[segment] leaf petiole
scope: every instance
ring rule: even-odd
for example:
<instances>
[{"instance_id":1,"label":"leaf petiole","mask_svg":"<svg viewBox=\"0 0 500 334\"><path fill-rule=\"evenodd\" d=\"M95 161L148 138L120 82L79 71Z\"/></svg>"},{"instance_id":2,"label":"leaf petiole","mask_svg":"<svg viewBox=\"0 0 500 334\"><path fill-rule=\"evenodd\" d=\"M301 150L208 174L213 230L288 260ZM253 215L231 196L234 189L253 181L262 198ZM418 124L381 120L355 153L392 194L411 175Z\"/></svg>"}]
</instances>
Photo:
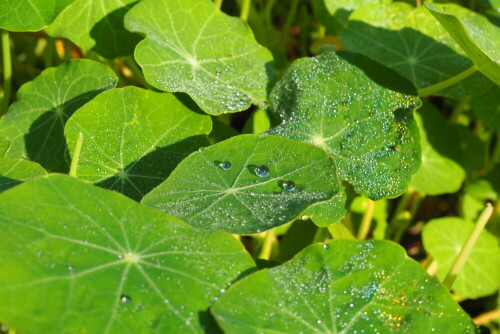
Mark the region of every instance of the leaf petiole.
<instances>
[{"instance_id":1,"label":"leaf petiole","mask_svg":"<svg viewBox=\"0 0 500 334\"><path fill-rule=\"evenodd\" d=\"M12 69L11 52L10 43L9 32L5 30L0 30L1 36L1 40L3 59L3 95L0 110L0 116L6 112L9 105L10 98L12 86Z\"/></svg>"},{"instance_id":2,"label":"leaf petiole","mask_svg":"<svg viewBox=\"0 0 500 334\"><path fill-rule=\"evenodd\" d=\"M220 9L222 5L223 0L214 0L214 4L218 10L219 9Z\"/></svg>"},{"instance_id":3,"label":"leaf petiole","mask_svg":"<svg viewBox=\"0 0 500 334\"><path fill-rule=\"evenodd\" d=\"M367 237L371 224L373 216L375 204L374 200L368 199L367 206L363 215L362 219L361 224L358 231L357 237L359 240L363 240Z\"/></svg>"},{"instance_id":4,"label":"leaf petiole","mask_svg":"<svg viewBox=\"0 0 500 334\"><path fill-rule=\"evenodd\" d=\"M471 67L464 71L448 79L433 85L426 87L422 89L418 90L418 96L428 96L440 91L453 85L463 80L476 72L479 69L473 64Z\"/></svg>"},{"instance_id":5,"label":"leaf petiole","mask_svg":"<svg viewBox=\"0 0 500 334\"><path fill-rule=\"evenodd\" d=\"M241 7L240 18L245 21L249 20L248 19L249 14L250 10L251 0L243 0L242 6Z\"/></svg>"},{"instance_id":6,"label":"leaf petiole","mask_svg":"<svg viewBox=\"0 0 500 334\"><path fill-rule=\"evenodd\" d=\"M76 173L80 154L82 146L83 140L83 134L81 131L78 135L73 154L70 168L69 175L75 177L77 176Z\"/></svg>"}]
</instances>

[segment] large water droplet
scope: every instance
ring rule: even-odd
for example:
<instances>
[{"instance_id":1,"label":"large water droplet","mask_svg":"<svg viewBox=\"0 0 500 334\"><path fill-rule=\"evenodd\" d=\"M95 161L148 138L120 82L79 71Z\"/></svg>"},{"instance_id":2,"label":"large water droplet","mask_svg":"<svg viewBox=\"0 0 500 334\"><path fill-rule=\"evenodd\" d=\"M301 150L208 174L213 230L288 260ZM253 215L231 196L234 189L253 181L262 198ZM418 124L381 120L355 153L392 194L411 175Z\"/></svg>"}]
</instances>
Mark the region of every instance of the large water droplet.
<instances>
[{"instance_id":1,"label":"large water droplet","mask_svg":"<svg viewBox=\"0 0 500 334\"><path fill-rule=\"evenodd\" d=\"M230 169L232 165L231 166L231 162L227 161L223 161L225 162L220 162L218 165L221 169L226 170Z\"/></svg>"},{"instance_id":2,"label":"large water droplet","mask_svg":"<svg viewBox=\"0 0 500 334\"><path fill-rule=\"evenodd\" d=\"M284 182L283 183L283 189L288 191L292 191L296 189L296 186L294 182L292 181L286 181Z\"/></svg>"},{"instance_id":3,"label":"large water droplet","mask_svg":"<svg viewBox=\"0 0 500 334\"><path fill-rule=\"evenodd\" d=\"M269 168L267 166L263 165L259 166L255 169L255 174L260 177L267 177L269 174Z\"/></svg>"},{"instance_id":4,"label":"large water droplet","mask_svg":"<svg viewBox=\"0 0 500 334\"><path fill-rule=\"evenodd\" d=\"M132 300L130 296L125 295L121 295L120 300L121 302L125 304L129 304L131 301Z\"/></svg>"}]
</instances>

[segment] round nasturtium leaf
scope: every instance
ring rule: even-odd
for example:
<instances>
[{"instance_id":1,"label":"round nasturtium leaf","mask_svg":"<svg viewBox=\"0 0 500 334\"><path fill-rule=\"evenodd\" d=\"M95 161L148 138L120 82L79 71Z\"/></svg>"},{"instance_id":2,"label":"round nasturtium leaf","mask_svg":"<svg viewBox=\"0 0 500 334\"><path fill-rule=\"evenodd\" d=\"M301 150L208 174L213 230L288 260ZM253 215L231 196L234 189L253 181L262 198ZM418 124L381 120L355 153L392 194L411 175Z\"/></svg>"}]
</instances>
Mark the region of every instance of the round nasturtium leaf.
<instances>
[{"instance_id":1,"label":"round nasturtium leaf","mask_svg":"<svg viewBox=\"0 0 500 334\"><path fill-rule=\"evenodd\" d=\"M0 192L4 191L14 186L32 178L43 175L46 175L47 173L40 165L34 162L22 159L17 159L17 160L5 158L0 158Z\"/></svg>"},{"instance_id":2,"label":"round nasturtium leaf","mask_svg":"<svg viewBox=\"0 0 500 334\"><path fill-rule=\"evenodd\" d=\"M483 230L466 260L463 268L458 275L451 289L460 297L475 299L492 294L499 289L500 275L500 249L497 238L487 230ZM438 264L436 275L440 280L444 280L448 272L474 227L474 223L455 217L445 217L443 218L433 219L426 224L423 230L422 237L425 250L427 251Z\"/></svg>"},{"instance_id":3,"label":"round nasturtium leaf","mask_svg":"<svg viewBox=\"0 0 500 334\"><path fill-rule=\"evenodd\" d=\"M265 48L257 43L249 26L241 19L228 16L216 8L211 0L145 0L135 6L125 17L125 26L131 31L146 35L146 39L139 43L135 52L135 58L143 69L146 80L155 87L168 91L180 91L188 93L205 112L216 115L226 112L234 112L247 109L251 102L259 105L266 101L268 89L274 82L275 70L272 64L273 59L271 53Z\"/></svg>"},{"instance_id":4,"label":"round nasturtium leaf","mask_svg":"<svg viewBox=\"0 0 500 334\"><path fill-rule=\"evenodd\" d=\"M500 36L500 28L490 21L485 17L470 10L455 4L425 4L428 9L445 28L481 72L498 85L500 85L500 50L499 46Z\"/></svg>"},{"instance_id":5,"label":"round nasturtium leaf","mask_svg":"<svg viewBox=\"0 0 500 334\"><path fill-rule=\"evenodd\" d=\"M75 0L0 0L0 29L3 29L13 31L36 31L42 29L51 22L61 11Z\"/></svg>"},{"instance_id":6,"label":"round nasturtium leaf","mask_svg":"<svg viewBox=\"0 0 500 334\"><path fill-rule=\"evenodd\" d=\"M77 177L111 190L118 191L138 201L147 193L165 179L180 161L199 147L208 145L207 135L211 129L211 121L209 116L202 113L193 102L186 99L182 100L170 93L160 93L133 87L107 90L95 98L77 111L68 121L65 128L65 135L72 155L79 132L83 133L83 143L77 169Z\"/></svg>"},{"instance_id":7,"label":"round nasturtium leaf","mask_svg":"<svg viewBox=\"0 0 500 334\"><path fill-rule=\"evenodd\" d=\"M394 197L405 191L411 175L415 173L420 164L420 142L418 130L411 113L420 103L418 97L395 92L377 84L360 69L332 53L326 53L314 58L303 58L295 61L272 91L270 100L272 108L283 120L282 124L266 133L311 143L326 151L335 162L339 178L352 184L357 192L375 200L387 197Z\"/></svg>"},{"instance_id":8,"label":"round nasturtium leaf","mask_svg":"<svg viewBox=\"0 0 500 334\"><path fill-rule=\"evenodd\" d=\"M429 12L425 7L414 8L412 5L402 2L375 4L362 7L351 14L348 25L341 33L341 37L346 50L358 52L375 60L393 69L413 83L417 89L423 89L448 79L470 68L473 64L439 23ZM469 77L448 88L432 94L460 98L475 93L479 93L490 86L491 82L480 73L476 73Z\"/></svg>"},{"instance_id":9,"label":"round nasturtium leaf","mask_svg":"<svg viewBox=\"0 0 500 334\"><path fill-rule=\"evenodd\" d=\"M329 200L340 191L340 184L337 178L334 164L325 152L311 145L273 136L261 135L240 135L214 145L193 154L181 162L168 179L143 198L142 203L179 217L192 225L208 229L222 230L234 233L257 233L286 223L298 218L306 208L318 202Z\"/></svg>"},{"instance_id":10,"label":"round nasturtium leaf","mask_svg":"<svg viewBox=\"0 0 500 334\"><path fill-rule=\"evenodd\" d=\"M127 31L124 27L124 16L139 0L77 0L66 8L45 31L50 35L54 37L64 37L69 39L81 48L85 50L92 50L107 58L115 58L132 54L136 45L142 38L138 35Z\"/></svg>"},{"instance_id":11,"label":"round nasturtium leaf","mask_svg":"<svg viewBox=\"0 0 500 334\"><path fill-rule=\"evenodd\" d=\"M240 243L228 234L195 229L176 218L142 206L120 194L98 188L68 176L55 174L27 182L0 194L0 316L4 324L26 334L47 333L204 333L213 322L207 310L210 306L231 283L255 266Z\"/></svg>"},{"instance_id":12,"label":"round nasturtium leaf","mask_svg":"<svg viewBox=\"0 0 500 334\"><path fill-rule=\"evenodd\" d=\"M73 59L55 68L49 68L45 70L34 80L22 86L17 94L17 101L11 105L8 111L0 120L0 133L12 142L6 156L12 159L25 158L38 163L51 172L67 172L69 168L66 144L64 136L64 125L69 117L79 108L100 93L115 86L118 79L111 69L104 65L91 60Z\"/></svg>"},{"instance_id":13,"label":"round nasturtium leaf","mask_svg":"<svg viewBox=\"0 0 500 334\"><path fill-rule=\"evenodd\" d=\"M336 240L323 245L317 244L309 246L288 262L275 268L262 270L247 277L233 285L211 309L217 321L226 333L403 333L475 333L475 326L472 321L439 283L428 275L416 262L408 258L403 248L389 241L375 241L363 242L348 240Z\"/></svg>"},{"instance_id":14,"label":"round nasturtium leaf","mask_svg":"<svg viewBox=\"0 0 500 334\"><path fill-rule=\"evenodd\" d=\"M343 219L346 213L345 204L346 204L347 196L343 188L341 188L340 192L327 202L320 203L316 205L310 207L303 213L302 219L310 218L317 226L321 227L325 227L331 224L336 223Z\"/></svg>"}]
</instances>

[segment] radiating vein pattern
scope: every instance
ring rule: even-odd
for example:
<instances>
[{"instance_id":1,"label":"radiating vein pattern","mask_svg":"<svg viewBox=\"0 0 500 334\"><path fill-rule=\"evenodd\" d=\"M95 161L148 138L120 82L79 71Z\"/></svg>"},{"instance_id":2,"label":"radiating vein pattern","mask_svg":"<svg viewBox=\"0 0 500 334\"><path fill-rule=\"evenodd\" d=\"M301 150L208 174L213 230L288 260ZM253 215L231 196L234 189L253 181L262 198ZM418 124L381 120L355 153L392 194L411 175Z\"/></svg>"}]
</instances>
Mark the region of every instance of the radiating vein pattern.
<instances>
[{"instance_id":1,"label":"radiating vein pattern","mask_svg":"<svg viewBox=\"0 0 500 334\"><path fill-rule=\"evenodd\" d=\"M166 181L144 197L142 203L182 218L192 225L210 229L224 230L236 233L256 233L291 221L312 204L330 199L339 192L339 185L333 163L323 151L311 145L292 141L274 136L242 135L211 146L199 152L195 152L181 163ZM269 170L268 176L258 176L258 168L264 166ZM295 186L294 190L287 190L283 183L294 181ZM220 168L220 162L231 162L231 167L227 169Z\"/></svg>"},{"instance_id":2,"label":"radiating vein pattern","mask_svg":"<svg viewBox=\"0 0 500 334\"><path fill-rule=\"evenodd\" d=\"M257 43L248 25L238 18L230 17L218 10L210 0L146 0L138 4L127 14L125 22L127 28L132 31L139 32L146 35L146 39L137 46L135 56L144 71L146 79L153 85L162 90L187 92L207 113L214 114L243 110L249 107L251 101L258 104L267 100L267 88L274 81L275 71L272 65L272 54Z\"/></svg>"},{"instance_id":3,"label":"radiating vein pattern","mask_svg":"<svg viewBox=\"0 0 500 334\"><path fill-rule=\"evenodd\" d=\"M475 327L458 305L438 282L427 275L419 265L407 257L403 249L386 241L362 242L347 240L340 240L321 245L317 244L310 246L284 265L253 274L239 282L228 291L212 309L222 329L229 333L297 333L340 334L369 332L378 333L427 333L453 330L457 333L475 333Z\"/></svg>"},{"instance_id":4,"label":"radiating vein pattern","mask_svg":"<svg viewBox=\"0 0 500 334\"><path fill-rule=\"evenodd\" d=\"M0 317L4 323L26 333L62 333L85 332L113 333L122 332L124 327L133 332L141 331L146 323L152 331L175 333L201 333L205 317L203 313L237 276L252 267L252 262L239 243L229 236L217 232L199 231L175 218L141 206L119 194L96 188L64 175L52 175L25 183L0 195L0 299Z\"/></svg>"},{"instance_id":5,"label":"radiating vein pattern","mask_svg":"<svg viewBox=\"0 0 500 334\"><path fill-rule=\"evenodd\" d=\"M420 162L420 146L417 128L412 116L412 111L421 102L414 96L401 94L383 87L374 82L361 70L334 54L324 54L318 57L300 59L294 63L274 88L271 95L271 104L273 109L283 120L281 125L268 131L267 133L311 143L327 152L336 164L339 178L350 182L358 192L373 199L396 196L404 191L411 176L418 169Z\"/></svg>"}]
</instances>

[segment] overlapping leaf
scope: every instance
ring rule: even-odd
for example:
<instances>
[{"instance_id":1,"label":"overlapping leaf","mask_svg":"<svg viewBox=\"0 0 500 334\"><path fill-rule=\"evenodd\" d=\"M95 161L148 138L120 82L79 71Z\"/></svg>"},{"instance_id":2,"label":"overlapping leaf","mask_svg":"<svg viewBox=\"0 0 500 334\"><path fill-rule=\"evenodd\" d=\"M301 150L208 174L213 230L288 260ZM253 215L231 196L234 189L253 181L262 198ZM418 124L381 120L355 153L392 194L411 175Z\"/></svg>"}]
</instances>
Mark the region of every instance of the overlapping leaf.
<instances>
[{"instance_id":1,"label":"overlapping leaf","mask_svg":"<svg viewBox=\"0 0 500 334\"><path fill-rule=\"evenodd\" d=\"M335 166L325 152L311 145L273 136L240 135L211 146L199 152L194 153L180 163L168 179L143 198L142 203L182 218L192 225L209 229L223 230L235 233L257 233L284 224L295 219L310 205L330 199L339 192L340 185L336 176Z\"/></svg>"},{"instance_id":2,"label":"overlapping leaf","mask_svg":"<svg viewBox=\"0 0 500 334\"><path fill-rule=\"evenodd\" d=\"M19 184L26 180L39 176L47 174L45 170L37 163L21 159L16 160L4 158L0 158L0 192Z\"/></svg>"},{"instance_id":3,"label":"overlapping leaf","mask_svg":"<svg viewBox=\"0 0 500 334\"><path fill-rule=\"evenodd\" d=\"M498 241L488 230L483 230L470 254L466 260L463 268L457 277L452 287L453 291L459 296L469 298L477 298L491 294L498 290L500 279L500 249L498 245ZM439 279L443 280L446 276L461 248L474 228L474 224L459 218L449 217L432 220L426 224L422 234L424 246L427 252L437 261L438 267L436 275Z\"/></svg>"},{"instance_id":4,"label":"overlapping leaf","mask_svg":"<svg viewBox=\"0 0 500 334\"><path fill-rule=\"evenodd\" d=\"M23 333L119 333L123 332L202 333L210 327L211 321L207 309L234 280L253 268L253 262L240 244L232 237L219 232L200 231L189 226L178 219L144 207L118 194L89 185L67 176L52 175L28 182L0 194L0 300L0 316L2 322Z\"/></svg>"},{"instance_id":5,"label":"overlapping leaf","mask_svg":"<svg viewBox=\"0 0 500 334\"><path fill-rule=\"evenodd\" d=\"M346 49L363 54L395 70L414 84L417 89L425 88L448 79L470 68L473 64L464 54L435 18L424 7L414 8L410 5L402 2L395 3L370 5L358 9L350 16L348 26L341 34L342 40ZM492 84L480 73L476 73L468 78L450 87L434 94L458 98L483 91Z\"/></svg>"},{"instance_id":6,"label":"overlapping leaf","mask_svg":"<svg viewBox=\"0 0 500 334\"><path fill-rule=\"evenodd\" d=\"M249 276L233 285L212 308L217 321L227 333L361 333L366 332L389 333L475 333L475 325L439 283L427 275L417 263L407 257L403 248L386 241L364 242L337 240L324 245L311 245L287 263L271 269L265 269Z\"/></svg>"},{"instance_id":7,"label":"overlapping leaf","mask_svg":"<svg viewBox=\"0 0 500 334\"><path fill-rule=\"evenodd\" d=\"M383 87L376 83L361 70L334 54L327 53L318 57L300 59L293 64L273 90L271 96L271 106L283 119L282 124L267 133L314 144L327 152L335 162L339 177L351 183L357 192L373 199L396 196L404 192L411 176L418 169L420 162L420 147L418 131L412 116L412 110L420 104L417 97L396 92Z\"/></svg>"},{"instance_id":8,"label":"overlapping leaf","mask_svg":"<svg viewBox=\"0 0 500 334\"><path fill-rule=\"evenodd\" d=\"M107 58L114 58L132 54L135 46L140 40L140 36L131 33L124 28L124 16L139 0L77 0L64 10L45 31L51 36L68 38L84 50L92 50Z\"/></svg>"},{"instance_id":9,"label":"overlapping leaf","mask_svg":"<svg viewBox=\"0 0 500 334\"><path fill-rule=\"evenodd\" d=\"M84 104L103 91L111 88L116 84L117 78L111 69L99 63L88 60L72 60L55 68L47 69L33 81L26 84L18 91L17 101L11 105L8 111L0 120L0 133L12 142L6 157L14 159L27 158L40 164L49 171L64 172L68 170L66 142L64 136L64 124L73 113Z\"/></svg>"},{"instance_id":10,"label":"overlapping leaf","mask_svg":"<svg viewBox=\"0 0 500 334\"><path fill-rule=\"evenodd\" d=\"M61 11L75 0L31 0L27 1L21 0L0 0L0 29L4 29L14 31L34 31L42 29L51 22Z\"/></svg>"},{"instance_id":11,"label":"overlapping leaf","mask_svg":"<svg viewBox=\"0 0 500 334\"><path fill-rule=\"evenodd\" d=\"M362 0L340 0L342 1L334 0L321 0L325 2L325 6L331 15L343 25L345 26L347 23L349 15L355 10L366 5L374 3L374 4L383 3L389 3L391 0L368 0L370 1Z\"/></svg>"},{"instance_id":12,"label":"overlapping leaf","mask_svg":"<svg viewBox=\"0 0 500 334\"><path fill-rule=\"evenodd\" d=\"M500 85L500 28L481 15L455 4L425 4L430 11L446 29L474 63L477 68L485 75L498 85Z\"/></svg>"},{"instance_id":13,"label":"overlapping leaf","mask_svg":"<svg viewBox=\"0 0 500 334\"><path fill-rule=\"evenodd\" d=\"M238 18L230 17L218 10L210 0L145 0L138 4L126 15L125 24L130 31L139 32L146 35L146 39L137 46L135 53L136 59L143 69L146 79L154 86L162 90L187 92L207 113L216 115L225 112L232 112L247 109L251 102L259 104L266 100L268 87L273 83L275 72L272 63L272 56L269 51L257 43L248 25Z\"/></svg>"},{"instance_id":14,"label":"overlapping leaf","mask_svg":"<svg viewBox=\"0 0 500 334\"><path fill-rule=\"evenodd\" d=\"M210 116L204 114L188 99L182 100L170 93L159 93L132 87L113 89L102 93L75 113L66 123L65 133L71 153L79 133L82 132L84 140L77 170L78 177L112 190L118 191L138 201L148 192L163 181L181 160L198 148L209 144L206 135L210 132L211 126Z\"/></svg>"}]
</instances>

